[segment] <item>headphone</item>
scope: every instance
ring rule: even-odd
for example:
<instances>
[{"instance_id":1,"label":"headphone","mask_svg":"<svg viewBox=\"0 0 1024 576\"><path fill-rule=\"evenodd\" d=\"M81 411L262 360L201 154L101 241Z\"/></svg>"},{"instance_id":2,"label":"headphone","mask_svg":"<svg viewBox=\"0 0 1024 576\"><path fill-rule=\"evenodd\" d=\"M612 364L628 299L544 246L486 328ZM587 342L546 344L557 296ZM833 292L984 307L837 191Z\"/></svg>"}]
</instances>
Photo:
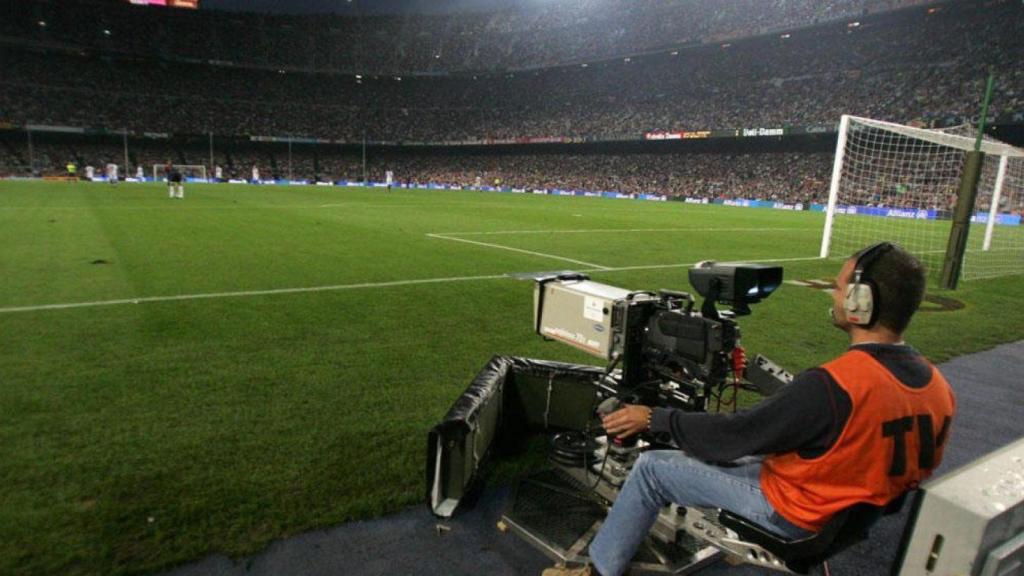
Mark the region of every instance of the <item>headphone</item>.
<instances>
[{"instance_id":1,"label":"headphone","mask_svg":"<svg viewBox=\"0 0 1024 576\"><path fill-rule=\"evenodd\" d=\"M845 293L844 308L847 320L852 324L862 326L870 326L876 321L879 298L877 286L868 273L872 265L885 254L893 250L895 246L889 242L880 242L865 248L856 254L857 258L852 280L848 285Z\"/></svg>"}]
</instances>

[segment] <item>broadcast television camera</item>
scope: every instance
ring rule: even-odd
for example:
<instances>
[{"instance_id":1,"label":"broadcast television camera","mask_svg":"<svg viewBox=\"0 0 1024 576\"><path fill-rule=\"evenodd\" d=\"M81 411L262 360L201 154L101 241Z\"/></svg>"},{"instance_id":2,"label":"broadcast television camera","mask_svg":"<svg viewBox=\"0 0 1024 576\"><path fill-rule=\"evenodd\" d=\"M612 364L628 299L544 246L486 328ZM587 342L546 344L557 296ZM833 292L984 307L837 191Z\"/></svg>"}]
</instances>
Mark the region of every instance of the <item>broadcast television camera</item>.
<instances>
[{"instance_id":1,"label":"broadcast television camera","mask_svg":"<svg viewBox=\"0 0 1024 576\"><path fill-rule=\"evenodd\" d=\"M590 415L598 417L616 410L622 402L705 412L712 397L721 401L729 385L739 386L746 363L737 318L751 313L750 306L768 297L781 285L783 268L758 264L702 262L689 271L689 281L703 301L697 312L695 299L690 293L665 290L638 293L594 282L580 274L561 274L538 278L534 294L534 331L548 339L561 341L607 361L603 390L598 390ZM668 447L668 440L649 437L622 439L606 436L599 426L559 432L550 437L549 457L560 475L583 496L591 495L604 502L613 502L640 453L647 448ZM683 573L695 570L719 556L719 549L708 542L710 518L698 511L691 512L677 506L662 510L647 544L648 569L657 572ZM529 509L557 479L544 475L522 480L510 511L502 521L531 541L552 542L558 531L516 509L521 499L529 501L522 508ZM766 391L774 391L792 377L760 356L754 369ZM558 551L553 556L560 561L575 562L570 553ZM760 559L771 564L773 557L758 550ZM732 310L719 311L716 304L728 305Z\"/></svg>"},{"instance_id":2,"label":"broadcast television camera","mask_svg":"<svg viewBox=\"0 0 1024 576\"><path fill-rule=\"evenodd\" d=\"M604 367L504 356L493 357L427 438L427 501L435 516L448 518L481 487L489 459L521 452L531 436L547 434L550 465L519 480L514 487L498 527L518 534L558 563L585 563L587 548L641 450L672 447L668 439L646 436L632 443L605 437L598 417L624 402L702 411L729 386L750 388L768 396L793 378L761 355L745 365L737 319L781 286L782 268L754 264L705 262L690 270L689 281L703 301L698 312L692 295L675 291L635 292L594 282L584 275L569 273L525 275L535 281L533 330L548 339L560 341L604 360ZM1024 447L1023 439L956 471L931 480L916 490L893 573L909 576L940 574L1009 574L1024 564L1024 542L1020 534L1024 512L1024 492L1003 490L1018 479ZM864 538L877 517L896 511L857 504L837 514L818 534L796 541L786 541L726 510L669 506L661 510L644 545L633 560L632 571L680 574L696 571L726 554L742 562L785 572L806 573L827 558ZM732 308L719 312L717 303Z\"/></svg>"},{"instance_id":3,"label":"broadcast television camera","mask_svg":"<svg viewBox=\"0 0 1024 576\"><path fill-rule=\"evenodd\" d=\"M782 267L753 264L703 262L689 271L690 282L704 300L699 313L694 311L695 301L689 293L664 290L657 292L634 292L590 281L585 275L567 274L538 278L534 298L535 331L544 337L563 342L610 362L608 373L621 363L621 374L616 379L621 394L636 402L677 407L689 410L705 410L708 396L724 385L730 373L741 368L740 331L735 318L750 313L749 305L768 297L782 282ZM716 303L732 306L732 311L717 311Z\"/></svg>"},{"instance_id":4,"label":"broadcast television camera","mask_svg":"<svg viewBox=\"0 0 1024 576\"><path fill-rule=\"evenodd\" d=\"M689 271L689 281L703 301L700 306L690 293L674 291L632 291L591 281L586 275L571 273L527 275L534 281L534 329L540 336L568 344L606 361L602 368L520 358L494 357L429 438L428 498L436 515L448 517L479 481L479 471L488 456L517 450L532 433L548 433L550 468L521 481L503 522L557 560L571 563L583 559L588 530L602 519L640 452L654 446L668 446L654 438L622 442L604 436L598 417L622 402L704 411L713 397L721 400L726 386L738 386L745 362L737 319L750 313L750 306L768 297L782 284L782 267L756 264L702 262ZM648 565L660 572L680 573L690 571L718 557L718 550L688 533L700 520L678 508L664 511L654 529ZM754 385L769 391L785 384L792 377L760 356L750 367L757 375ZM565 530L565 521L579 529ZM719 303L731 310L718 310Z\"/></svg>"}]
</instances>

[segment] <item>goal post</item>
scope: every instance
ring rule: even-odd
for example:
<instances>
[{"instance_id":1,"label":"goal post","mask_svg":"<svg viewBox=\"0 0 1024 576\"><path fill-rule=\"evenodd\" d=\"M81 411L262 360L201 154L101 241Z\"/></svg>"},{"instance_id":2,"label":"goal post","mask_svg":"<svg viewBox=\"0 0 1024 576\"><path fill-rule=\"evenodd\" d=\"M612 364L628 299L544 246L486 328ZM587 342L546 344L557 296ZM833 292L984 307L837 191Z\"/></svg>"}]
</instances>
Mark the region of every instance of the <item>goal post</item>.
<instances>
[{"instance_id":1,"label":"goal post","mask_svg":"<svg viewBox=\"0 0 1024 576\"><path fill-rule=\"evenodd\" d=\"M886 240L898 243L921 259L927 268L930 279L938 280L948 248L955 208L964 175L966 161L976 142L968 125L939 131L845 115L841 118L820 250L820 257L845 257L871 243ZM961 270L963 280L1024 273L1024 229L1021 225L1022 195L1024 191L1024 151L987 136L980 145L984 155L976 197L969 213L969 232Z\"/></svg>"},{"instance_id":2,"label":"goal post","mask_svg":"<svg viewBox=\"0 0 1024 576\"><path fill-rule=\"evenodd\" d=\"M982 249L984 251L989 251L991 247L992 235L994 230L995 222L999 213L999 205L1002 200L1002 192L1009 160L1008 156L1002 156L999 160L996 179L994 184L988 217Z\"/></svg>"},{"instance_id":3,"label":"goal post","mask_svg":"<svg viewBox=\"0 0 1024 576\"><path fill-rule=\"evenodd\" d=\"M827 206L825 227L821 244L820 257L824 258L828 257L829 253L833 222L840 184L848 132L850 116L843 115L840 122L832 174L830 182L830 191Z\"/></svg>"},{"instance_id":4,"label":"goal post","mask_svg":"<svg viewBox=\"0 0 1024 576\"><path fill-rule=\"evenodd\" d=\"M208 181L206 165L188 165L174 164L173 166L180 171L183 177L188 180ZM167 176L164 164L153 164L153 180L158 182L165 181Z\"/></svg>"},{"instance_id":5,"label":"goal post","mask_svg":"<svg viewBox=\"0 0 1024 576\"><path fill-rule=\"evenodd\" d=\"M962 276L964 280L1024 273L1024 225L1021 215L1024 210L1024 151L1015 148L1016 155L986 156L982 165L975 208L976 214L972 226L977 227L967 241L967 255L963 260Z\"/></svg>"}]
</instances>

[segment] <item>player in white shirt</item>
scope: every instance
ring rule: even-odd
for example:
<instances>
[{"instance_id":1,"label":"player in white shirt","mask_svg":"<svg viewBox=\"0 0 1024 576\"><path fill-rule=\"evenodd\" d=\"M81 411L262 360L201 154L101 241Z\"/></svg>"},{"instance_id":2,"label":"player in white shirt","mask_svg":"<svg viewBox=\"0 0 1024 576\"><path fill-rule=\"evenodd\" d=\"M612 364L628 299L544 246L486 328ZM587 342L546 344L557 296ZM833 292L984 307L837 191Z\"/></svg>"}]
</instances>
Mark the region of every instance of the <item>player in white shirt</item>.
<instances>
[{"instance_id":1,"label":"player in white shirt","mask_svg":"<svg viewBox=\"0 0 1024 576\"><path fill-rule=\"evenodd\" d=\"M144 170L142 166L138 164L136 172L136 179L141 182L143 182L145 177L144 174Z\"/></svg>"},{"instance_id":2,"label":"player in white shirt","mask_svg":"<svg viewBox=\"0 0 1024 576\"><path fill-rule=\"evenodd\" d=\"M118 180L118 165L115 163L108 163L106 166L106 174L108 182L112 184L117 184Z\"/></svg>"},{"instance_id":3,"label":"player in white shirt","mask_svg":"<svg viewBox=\"0 0 1024 576\"><path fill-rule=\"evenodd\" d=\"M256 184L260 183L260 173L258 167L254 165L252 169L252 183Z\"/></svg>"},{"instance_id":4,"label":"player in white shirt","mask_svg":"<svg viewBox=\"0 0 1024 576\"><path fill-rule=\"evenodd\" d=\"M214 171L215 177L215 181L220 182L222 181L223 177L223 171L221 166L220 165L216 165Z\"/></svg>"},{"instance_id":5,"label":"player in white shirt","mask_svg":"<svg viewBox=\"0 0 1024 576\"><path fill-rule=\"evenodd\" d=\"M390 191L394 180L393 171L387 170L385 174L386 183L387 191Z\"/></svg>"},{"instance_id":6,"label":"player in white shirt","mask_svg":"<svg viewBox=\"0 0 1024 576\"><path fill-rule=\"evenodd\" d=\"M85 171L86 179L90 181L94 178L95 174L95 169L92 165L88 165L85 167Z\"/></svg>"}]
</instances>

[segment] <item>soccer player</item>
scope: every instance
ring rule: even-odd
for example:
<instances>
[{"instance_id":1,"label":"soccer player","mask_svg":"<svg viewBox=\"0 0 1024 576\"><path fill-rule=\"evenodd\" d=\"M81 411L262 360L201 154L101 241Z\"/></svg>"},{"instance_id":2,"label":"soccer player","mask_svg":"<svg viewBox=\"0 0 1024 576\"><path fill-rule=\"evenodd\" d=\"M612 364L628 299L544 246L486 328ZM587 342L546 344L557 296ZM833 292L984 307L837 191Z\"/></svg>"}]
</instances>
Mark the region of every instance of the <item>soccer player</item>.
<instances>
[{"instance_id":1,"label":"soccer player","mask_svg":"<svg viewBox=\"0 0 1024 576\"><path fill-rule=\"evenodd\" d=\"M169 197L174 198L183 199L184 195L183 182L183 178L181 173L169 160L165 165L165 171L167 174Z\"/></svg>"},{"instance_id":2,"label":"soccer player","mask_svg":"<svg viewBox=\"0 0 1024 576\"><path fill-rule=\"evenodd\" d=\"M73 181L77 179L77 166L75 162L71 161L66 164L67 176L69 181Z\"/></svg>"},{"instance_id":3,"label":"soccer player","mask_svg":"<svg viewBox=\"0 0 1024 576\"><path fill-rule=\"evenodd\" d=\"M118 165L115 163L108 163L106 166L106 174L108 182L112 184L117 184L118 180Z\"/></svg>"},{"instance_id":4,"label":"soccer player","mask_svg":"<svg viewBox=\"0 0 1024 576\"><path fill-rule=\"evenodd\" d=\"M392 186L394 177L393 175L393 171L387 170L385 174L387 191L391 191Z\"/></svg>"},{"instance_id":5,"label":"soccer player","mask_svg":"<svg viewBox=\"0 0 1024 576\"><path fill-rule=\"evenodd\" d=\"M260 184L260 174L259 169L257 165L253 165L252 170L252 184Z\"/></svg>"},{"instance_id":6,"label":"soccer player","mask_svg":"<svg viewBox=\"0 0 1024 576\"><path fill-rule=\"evenodd\" d=\"M144 174L144 170L142 166L138 164L136 172L136 179L140 182L144 182L145 180Z\"/></svg>"}]
</instances>

